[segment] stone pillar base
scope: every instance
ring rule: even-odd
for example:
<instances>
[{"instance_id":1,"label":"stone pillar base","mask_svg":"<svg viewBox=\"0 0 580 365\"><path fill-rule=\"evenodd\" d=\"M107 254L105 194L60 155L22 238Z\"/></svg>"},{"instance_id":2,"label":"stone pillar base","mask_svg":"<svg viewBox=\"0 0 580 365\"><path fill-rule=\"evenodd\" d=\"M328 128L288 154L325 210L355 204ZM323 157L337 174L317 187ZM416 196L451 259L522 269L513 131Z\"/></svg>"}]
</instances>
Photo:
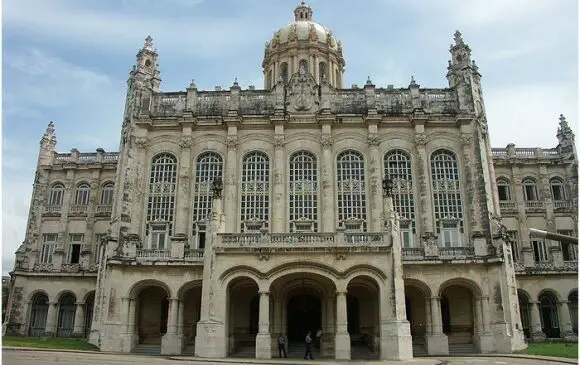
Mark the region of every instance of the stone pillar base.
<instances>
[{"instance_id":1,"label":"stone pillar base","mask_svg":"<svg viewBox=\"0 0 580 365\"><path fill-rule=\"evenodd\" d=\"M179 335L166 333L166 334L162 336L161 347L161 355L181 355L182 351L182 346L183 340L182 342L183 337Z\"/></svg>"},{"instance_id":2,"label":"stone pillar base","mask_svg":"<svg viewBox=\"0 0 580 365\"><path fill-rule=\"evenodd\" d=\"M412 343L412 337L410 333L410 326L409 322L405 320L395 321L383 323L381 326L381 343L380 360L409 360L413 358Z\"/></svg>"},{"instance_id":3,"label":"stone pillar base","mask_svg":"<svg viewBox=\"0 0 580 365\"><path fill-rule=\"evenodd\" d=\"M195 342L195 356L205 358L223 358L227 357L227 340L225 336L225 328L223 323L215 321L198 321Z\"/></svg>"},{"instance_id":4,"label":"stone pillar base","mask_svg":"<svg viewBox=\"0 0 580 365\"><path fill-rule=\"evenodd\" d=\"M122 335L121 336L121 342L122 340L121 351L124 353L132 353L135 347L135 335L134 337L132 333L127 333Z\"/></svg>"},{"instance_id":5,"label":"stone pillar base","mask_svg":"<svg viewBox=\"0 0 580 365\"><path fill-rule=\"evenodd\" d=\"M531 341L534 342L545 342L546 338L546 335L541 331L538 331L531 333Z\"/></svg>"},{"instance_id":6,"label":"stone pillar base","mask_svg":"<svg viewBox=\"0 0 580 365\"><path fill-rule=\"evenodd\" d=\"M268 333L258 333L256 336L256 340L255 359L271 359L272 355L271 342L271 335Z\"/></svg>"},{"instance_id":7,"label":"stone pillar base","mask_svg":"<svg viewBox=\"0 0 580 365\"><path fill-rule=\"evenodd\" d=\"M324 357L331 356L333 355L334 351L334 340L333 342L334 337L333 335L325 334L324 334L322 338L321 344L320 355Z\"/></svg>"},{"instance_id":8,"label":"stone pillar base","mask_svg":"<svg viewBox=\"0 0 580 365\"><path fill-rule=\"evenodd\" d=\"M473 342L476 348L480 353L485 354L495 352L499 352L494 345L494 339L492 333L478 333L473 335Z\"/></svg>"},{"instance_id":9,"label":"stone pillar base","mask_svg":"<svg viewBox=\"0 0 580 365\"><path fill-rule=\"evenodd\" d=\"M446 356L449 355L449 351L448 338L445 334L441 333L442 334L436 334L425 336L425 340L426 350L429 355L436 355L440 356L442 355Z\"/></svg>"},{"instance_id":10,"label":"stone pillar base","mask_svg":"<svg viewBox=\"0 0 580 365\"><path fill-rule=\"evenodd\" d=\"M335 360L350 360L351 354L351 347L350 338L349 334L345 332L346 333L337 333L335 336Z\"/></svg>"},{"instance_id":11,"label":"stone pillar base","mask_svg":"<svg viewBox=\"0 0 580 365\"><path fill-rule=\"evenodd\" d=\"M91 330L88 337L88 343L89 343L100 348L100 335L98 330Z\"/></svg>"},{"instance_id":12,"label":"stone pillar base","mask_svg":"<svg viewBox=\"0 0 580 365\"><path fill-rule=\"evenodd\" d=\"M563 338L565 342L569 342L574 343L578 342L578 336L573 332L567 332L561 337Z\"/></svg>"}]
</instances>

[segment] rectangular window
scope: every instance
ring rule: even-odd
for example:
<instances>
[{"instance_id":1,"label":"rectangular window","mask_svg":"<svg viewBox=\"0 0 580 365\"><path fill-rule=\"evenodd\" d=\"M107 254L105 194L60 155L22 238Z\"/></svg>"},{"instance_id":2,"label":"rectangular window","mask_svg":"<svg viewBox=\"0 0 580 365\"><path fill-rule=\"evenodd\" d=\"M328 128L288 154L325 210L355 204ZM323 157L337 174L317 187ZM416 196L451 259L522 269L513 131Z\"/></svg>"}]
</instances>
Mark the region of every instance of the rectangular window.
<instances>
[{"instance_id":1,"label":"rectangular window","mask_svg":"<svg viewBox=\"0 0 580 365\"><path fill-rule=\"evenodd\" d=\"M563 257L563 261L577 261L577 245L561 242L559 242ZM573 231L569 230L557 230L557 233L560 234L568 236L573 236Z\"/></svg>"},{"instance_id":2,"label":"rectangular window","mask_svg":"<svg viewBox=\"0 0 580 365\"><path fill-rule=\"evenodd\" d=\"M58 234L54 233L50 233L46 234L43 234L43 242L40 259L40 263L52 263L52 258L55 247L57 243L58 238Z\"/></svg>"},{"instance_id":3,"label":"rectangular window","mask_svg":"<svg viewBox=\"0 0 580 365\"><path fill-rule=\"evenodd\" d=\"M538 200L536 188L534 185L526 185L524 186L524 190L525 200L528 201L536 201Z\"/></svg>"},{"instance_id":4,"label":"rectangular window","mask_svg":"<svg viewBox=\"0 0 580 365\"><path fill-rule=\"evenodd\" d=\"M401 229L401 236L402 246L405 248L409 248L413 247L412 236L410 229Z\"/></svg>"},{"instance_id":5,"label":"rectangular window","mask_svg":"<svg viewBox=\"0 0 580 365\"><path fill-rule=\"evenodd\" d=\"M150 249L159 250L163 250L167 249L167 225L151 225L149 234L150 240Z\"/></svg>"},{"instance_id":6,"label":"rectangular window","mask_svg":"<svg viewBox=\"0 0 580 365\"><path fill-rule=\"evenodd\" d=\"M509 187L505 185L498 185L498 190L499 200L504 201L509 201L510 199L509 191Z\"/></svg>"},{"instance_id":7,"label":"rectangular window","mask_svg":"<svg viewBox=\"0 0 580 365\"><path fill-rule=\"evenodd\" d=\"M457 228L443 228L442 230L443 242L443 246L446 247L459 247L459 233Z\"/></svg>"},{"instance_id":8,"label":"rectangular window","mask_svg":"<svg viewBox=\"0 0 580 365\"><path fill-rule=\"evenodd\" d=\"M68 262L71 264L75 264L79 263L80 259L80 255L81 247L83 243L84 239L84 234L73 233L75 234L69 234L69 239Z\"/></svg>"},{"instance_id":9,"label":"rectangular window","mask_svg":"<svg viewBox=\"0 0 580 365\"><path fill-rule=\"evenodd\" d=\"M507 234L511 237L513 241L511 244L511 248L513 260L517 262L521 260L520 249L520 245L518 239L518 232L516 231L507 231Z\"/></svg>"},{"instance_id":10,"label":"rectangular window","mask_svg":"<svg viewBox=\"0 0 580 365\"><path fill-rule=\"evenodd\" d=\"M564 189L563 185L557 184L552 184L551 187L552 192L552 196L553 200L557 201L561 201L565 200Z\"/></svg>"},{"instance_id":11,"label":"rectangular window","mask_svg":"<svg viewBox=\"0 0 580 365\"><path fill-rule=\"evenodd\" d=\"M95 241L93 247L93 263L99 263L100 261L101 244L102 240L108 235L105 233L98 233L96 234L95 235Z\"/></svg>"},{"instance_id":12,"label":"rectangular window","mask_svg":"<svg viewBox=\"0 0 580 365\"><path fill-rule=\"evenodd\" d=\"M534 253L534 258L535 262L544 262L548 261L548 251L546 243L544 240L532 240L531 242Z\"/></svg>"}]
</instances>

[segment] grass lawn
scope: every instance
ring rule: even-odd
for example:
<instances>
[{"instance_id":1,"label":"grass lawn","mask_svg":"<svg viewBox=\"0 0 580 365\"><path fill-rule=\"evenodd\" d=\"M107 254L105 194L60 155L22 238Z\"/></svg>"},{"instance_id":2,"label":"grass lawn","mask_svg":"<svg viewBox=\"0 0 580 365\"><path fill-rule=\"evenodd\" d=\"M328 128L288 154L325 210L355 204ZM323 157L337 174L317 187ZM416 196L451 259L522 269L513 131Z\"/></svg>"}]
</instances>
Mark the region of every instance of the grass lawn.
<instances>
[{"instance_id":1,"label":"grass lawn","mask_svg":"<svg viewBox=\"0 0 580 365\"><path fill-rule=\"evenodd\" d=\"M529 343L527 349L520 352L522 354L536 355L545 356L560 357L569 358L578 358L578 343Z\"/></svg>"},{"instance_id":2,"label":"grass lawn","mask_svg":"<svg viewBox=\"0 0 580 365\"><path fill-rule=\"evenodd\" d=\"M79 350L87 350L98 351L97 347L89 343L84 339L62 338L49 338L45 339L32 337L20 337L4 336L2 339L2 345L5 346L26 347L39 348L62 349Z\"/></svg>"}]
</instances>

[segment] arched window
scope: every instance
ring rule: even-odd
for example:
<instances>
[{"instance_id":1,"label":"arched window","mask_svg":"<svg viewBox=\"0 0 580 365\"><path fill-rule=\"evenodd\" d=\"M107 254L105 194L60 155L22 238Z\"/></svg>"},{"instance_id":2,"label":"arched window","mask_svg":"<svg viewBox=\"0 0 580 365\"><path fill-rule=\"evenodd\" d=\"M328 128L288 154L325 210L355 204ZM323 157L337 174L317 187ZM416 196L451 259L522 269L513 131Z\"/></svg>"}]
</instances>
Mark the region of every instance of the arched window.
<instances>
[{"instance_id":1,"label":"arched window","mask_svg":"<svg viewBox=\"0 0 580 365\"><path fill-rule=\"evenodd\" d=\"M212 193L211 186L214 180L223 176L223 163L222 158L219 154L212 152L207 152L198 157L196 165L196 172L194 189L193 210L193 234L197 234L197 242L198 248L205 248L205 235L206 221L211 213L212 205Z\"/></svg>"},{"instance_id":2,"label":"arched window","mask_svg":"<svg viewBox=\"0 0 580 365\"><path fill-rule=\"evenodd\" d=\"M317 211L318 193L317 168L316 157L311 153L307 151L299 151L290 156L289 181L289 209L290 231L317 231L318 209Z\"/></svg>"},{"instance_id":3,"label":"arched window","mask_svg":"<svg viewBox=\"0 0 580 365\"><path fill-rule=\"evenodd\" d=\"M64 193L64 188L63 184L59 183L55 183L51 188L48 196L48 200L47 205L51 205L55 206L62 205Z\"/></svg>"},{"instance_id":4,"label":"arched window","mask_svg":"<svg viewBox=\"0 0 580 365\"><path fill-rule=\"evenodd\" d=\"M304 59L303 59L299 61L299 71L305 70L304 71L305 73L309 72L308 63L308 61Z\"/></svg>"},{"instance_id":5,"label":"arched window","mask_svg":"<svg viewBox=\"0 0 580 365\"><path fill-rule=\"evenodd\" d=\"M147 213L147 219L150 239L149 244L151 249L167 249L167 237L172 233L172 226L174 217L175 201L175 194L177 182L177 161L176 157L168 153L163 153L153 157L151 168L149 185Z\"/></svg>"},{"instance_id":6,"label":"arched window","mask_svg":"<svg viewBox=\"0 0 580 365\"><path fill-rule=\"evenodd\" d=\"M38 293L33 296L29 325L29 336L34 337L40 337L44 335L45 331L49 304L49 300L47 296L43 293Z\"/></svg>"},{"instance_id":7,"label":"arched window","mask_svg":"<svg viewBox=\"0 0 580 365\"><path fill-rule=\"evenodd\" d=\"M511 195L510 185L508 181L504 179L498 179L497 181L497 185L499 200L502 201L510 201L512 200Z\"/></svg>"},{"instance_id":8,"label":"arched window","mask_svg":"<svg viewBox=\"0 0 580 365\"><path fill-rule=\"evenodd\" d=\"M113 203L114 187L114 183L110 182L107 182L102 186L101 191L101 195L100 204L103 205L112 205Z\"/></svg>"},{"instance_id":9,"label":"arched window","mask_svg":"<svg viewBox=\"0 0 580 365\"><path fill-rule=\"evenodd\" d=\"M393 181L393 200L394 206L401 218L400 222L401 236L402 242L404 247L413 247L413 235L415 232L415 204L413 191L411 159L409 155L405 151L399 150L388 151L384 158L384 166L385 172Z\"/></svg>"},{"instance_id":10,"label":"arched window","mask_svg":"<svg viewBox=\"0 0 580 365\"><path fill-rule=\"evenodd\" d=\"M74 204L77 205L88 205L90 196L90 193L91 189L89 184L85 183L82 183L77 186L75 196Z\"/></svg>"},{"instance_id":11,"label":"arched window","mask_svg":"<svg viewBox=\"0 0 580 365\"><path fill-rule=\"evenodd\" d=\"M445 247L454 247L461 246L460 234L463 233L463 219L462 200L460 188L459 169L457 161L455 156L452 152L444 150L438 150L432 154L431 159L433 198L435 213L435 218L437 222L437 232L441 238L441 244Z\"/></svg>"},{"instance_id":12,"label":"arched window","mask_svg":"<svg viewBox=\"0 0 580 365\"><path fill-rule=\"evenodd\" d=\"M68 293L62 296L58 301L59 307L58 317L57 332L57 337L71 337L73 333L76 305L75 306L76 300L72 294Z\"/></svg>"},{"instance_id":13,"label":"arched window","mask_svg":"<svg viewBox=\"0 0 580 365\"><path fill-rule=\"evenodd\" d=\"M557 301L554 295L550 293L545 293L539 296L540 308L540 317L542 326L542 330L545 334L547 338L560 338L559 319L558 314Z\"/></svg>"},{"instance_id":14,"label":"arched window","mask_svg":"<svg viewBox=\"0 0 580 365\"><path fill-rule=\"evenodd\" d=\"M320 62L319 65L319 84L322 84L327 78L327 70L326 63L324 62Z\"/></svg>"},{"instance_id":15,"label":"arched window","mask_svg":"<svg viewBox=\"0 0 580 365\"><path fill-rule=\"evenodd\" d=\"M359 152L351 150L347 150L338 155L337 160L337 192L338 214L339 224L348 230L353 231L366 231L367 210L364 158Z\"/></svg>"},{"instance_id":16,"label":"arched window","mask_svg":"<svg viewBox=\"0 0 580 365\"><path fill-rule=\"evenodd\" d=\"M241 225L242 232L258 232L263 226L268 228L269 222L269 196L270 192L269 179L269 159L267 155L262 152L255 151L247 154L244 158L242 166L241 187Z\"/></svg>"},{"instance_id":17,"label":"arched window","mask_svg":"<svg viewBox=\"0 0 580 365\"><path fill-rule=\"evenodd\" d=\"M561 179L557 178L552 178L550 181L550 187L552 196L552 200L557 201L565 201L566 199L566 192L565 185Z\"/></svg>"},{"instance_id":18,"label":"arched window","mask_svg":"<svg viewBox=\"0 0 580 365\"><path fill-rule=\"evenodd\" d=\"M285 62L283 62L280 66L280 74L282 79L284 83L287 83L288 81L288 64Z\"/></svg>"},{"instance_id":19,"label":"arched window","mask_svg":"<svg viewBox=\"0 0 580 365\"><path fill-rule=\"evenodd\" d=\"M523 187L524 199L524 200L529 201L537 201L539 200L539 196L536 182L531 178L525 178L522 182Z\"/></svg>"}]
</instances>

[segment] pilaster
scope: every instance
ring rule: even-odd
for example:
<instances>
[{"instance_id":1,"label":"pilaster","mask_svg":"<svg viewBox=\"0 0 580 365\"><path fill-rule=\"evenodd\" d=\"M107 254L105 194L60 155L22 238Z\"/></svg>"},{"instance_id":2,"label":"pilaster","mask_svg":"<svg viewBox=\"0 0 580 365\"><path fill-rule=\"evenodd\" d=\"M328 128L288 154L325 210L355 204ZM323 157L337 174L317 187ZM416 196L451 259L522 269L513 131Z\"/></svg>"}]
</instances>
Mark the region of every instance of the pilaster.
<instances>
[{"instance_id":1,"label":"pilaster","mask_svg":"<svg viewBox=\"0 0 580 365\"><path fill-rule=\"evenodd\" d=\"M228 215L226 230L228 232L240 232L238 204L238 167L239 163L238 148L239 142L237 134L237 126L233 125L234 126L228 126L228 134L226 138L227 152L227 157L225 165L224 194L224 210Z\"/></svg>"},{"instance_id":2,"label":"pilaster","mask_svg":"<svg viewBox=\"0 0 580 365\"><path fill-rule=\"evenodd\" d=\"M546 335L543 333L541 324L540 313L540 303L536 302L530 302L530 311L529 309L530 317L530 332L531 332L530 336L533 342L541 342L546 339Z\"/></svg>"},{"instance_id":3,"label":"pilaster","mask_svg":"<svg viewBox=\"0 0 580 365\"><path fill-rule=\"evenodd\" d=\"M270 309L269 292L260 292L259 303L259 331L256 337L256 351L255 355L256 359L269 359L272 357L271 340L271 336L269 330L269 316Z\"/></svg>"},{"instance_id":4,"label":"pilaster","mask_svg":"<svg viewBox=\"0 0 580 365\"><path fill-rule=\"evenodd\" d=\"M322 174L321 182L322 180L321 193L322 197L321 202L321 210L319 210L325 214L321 214L322 222L322 232L334 232L335 228L336 215L335 208L335 196L334 167L332 153L332 148L334 141L331 135L331 126L324 124L322 127L322 133L320 137L320 143L322 147L322 164L321 168Z\"/></svg>"},{"instance_id":5,"label":"pilaster","mask_svg":"<svg viewBox=\"0 0 580 365\"><path fill-rule=\"evenodd\" d=\"M273 214L270 219L272 223L272 233L282 233L287 231L286 214L287 210L286 205L287 200L285 190L286 192L286 178L287 180L286 165L287 165L284 147L286 143L284 133L283 119L279 120L277 119L273 121L278 125L275 125L274 146L274 161L273 165L274 169L273 178L274 176L273 187L273 201L271 207Z\"/></svg>"},{"instance_id":6,"label":"pilaster","mask_svg":"<svg viewBox=\"0 0 580 365\"><path fill-rule=\"evenodd\" d=\"M76 304L75 311L75 315L73 331L73 337L83 338L84 336L85 324L85 303L83 302L77 302Z\"/></svg>"},{"instance_id":7,"label":"pilaster","mask_svg":"<svg viewBox=\"0 0 580 365\"><path fill-rule=\"evenodd\" d=\"M191 218L190 210L191 204L190 200L192 195L189 190L192 175L191 166L191 148L193 144L193 140L190 134L192 129L188 126L184 128L179 144L181 148L181 155L179 161L179 169L177 191L176 193L177 201L175 213L175 227L173 231L175 235L188 237L188 229Z\"/></svg>"},{"instance_id":8,"label":"pilaster","mask_svg":"<svg viewBox=\"0 0 580 365\"><path fill-rule=\"evenodd\" d=\"M564 300L559 303L558 311L560 322L560 331L561 329L560 337L565 339L566 341L575 342L578 340L578 337L573 331L570 313L569 308L568 301Z\"/></svg>"},{"instance_id":9,"label":"pilaster","mask_svg":"<svg viewBox=\"0 0 580 365\"><path fill-rule=\"evenodd\" d=\"M420 214L421 231L423 232L423 236L430 237L435 234L435 227L433 211L433 204L430 186L429 161L426 150L426 136L424 132L423 125L417 125L415 131L415 146L417 153L418 190L420 205L421 209Z\"/></svg>"},{"instance_id":10,"label":"pilaster","mask_svg":"<svg viewBox=\"0 0 580 365\"><path fill-rule=\"evenodd\" d=\"M338 291L336 299L336 323L335 346L335 356L336 360L350 360L351 355L350 351L351 347L350 338L347 328L348 323L347 320L347 315L346 292Z\"/></svg>"},{"instance_id":11,"label":"pilaster","mask_svg":"<svg viewBox=\"0 0 580 365\"><path fill-rule=\"evenodd\" d=\"M56 302L49 302L48 307L47 317L45 327L45 336L48 337L55 337L57 333L56 334L57 328L56 329L57 322L56 324L58 312L58 303Z\"/></svg>"},{"instance_id":12,"label":"pilaster","mask_svg":"<svg viewBox=\"0 0 580 365\"><path fill-rule=\"evenodd\" d=\"M429 355L449 355L448 337L442 332L442 322L440 302L440 297L431 297L430 300L431 324L431 333L426 338L426 350Z\"/></svg>"},{"instance_id":13,"label":"pilaster","mask_svg":"<svg viewBox=\"0 0 580 365\"><path fill-rule=\"evenodd\" d=\"M182 348L182 338L178 334L178 318L179 302L178 298L171 298L169 302L168 319L167 333L162 337L161 350L161 355L177 355L181 354Z\"/></svg>"}]
</instances>

